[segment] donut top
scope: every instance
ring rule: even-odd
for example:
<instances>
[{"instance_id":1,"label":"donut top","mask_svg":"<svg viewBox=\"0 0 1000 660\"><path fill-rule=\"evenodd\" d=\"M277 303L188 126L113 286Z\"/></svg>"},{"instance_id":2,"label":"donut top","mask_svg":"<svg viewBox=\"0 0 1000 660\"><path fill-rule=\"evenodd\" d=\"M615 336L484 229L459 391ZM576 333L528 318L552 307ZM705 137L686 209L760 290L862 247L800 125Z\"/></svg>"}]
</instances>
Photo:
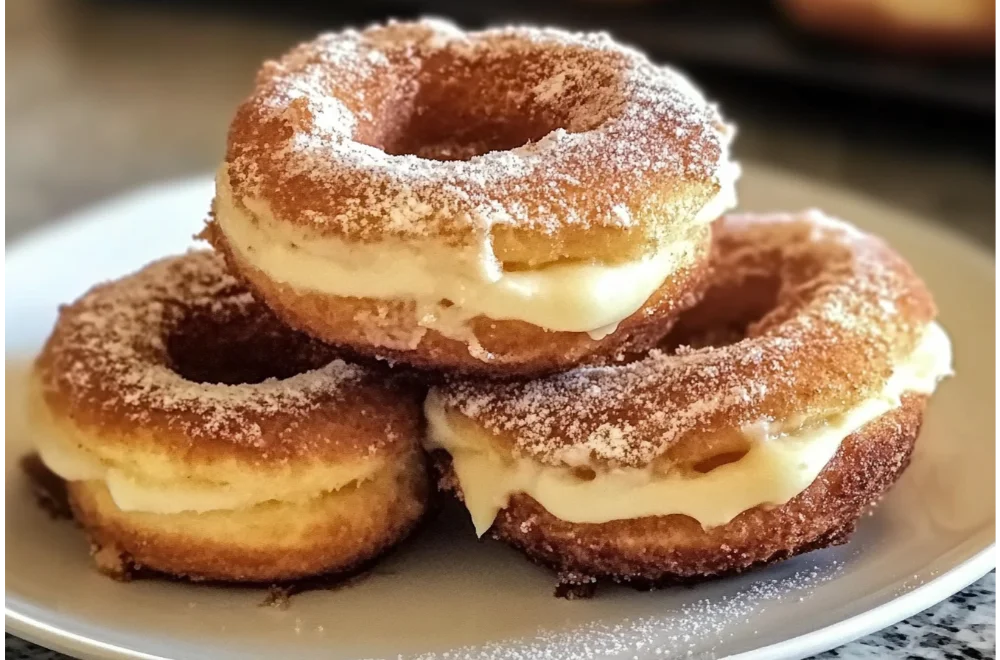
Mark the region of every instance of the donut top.
<instances>
[{"instance_id":1,"label":"donut top","mask_svg":"<svg viewBox=\"0 0 1000 660\"><path fill-rule=\"evenodd\" d=\"M263 66L252 95L239 109L230 129L227 155L228 175L235 197L267 200L275 216L321 233L363 240L427 237L465 238L469 232L507 224L552 234L564 225L605 226L627 229L640 222L632 213L638 200L682 194L693 181L718 191L717 170L726 160L727 129L714 109L684 77L601 34L579 34L550 29L506 28L466 33L445 22L425 20L324 35Z\"/></svg>"},{"instance_id":2,"label":"donut top","mask_svg":"<svg viewBox=\"0 0 1000 660\"><path fill-rule=\"evenodd\" d=\"M35 364L47 403L53 410L69 416L75 424L95 430L105 439L124 436L135 442L145 439L181 450L188 455L240 452L273 461L285 457L333 454L340 458L360 458L386 451L414 437L419 423L418 395L363 368L337 359L328 347L282 325L227 272L220 257L210 252L195 252L153 263L132 276L96 287L72 304L62 308L55 329Z\"/></svg>"},{"instance_id":3,"label":"donut top","mask_svg":"<svg viewBox=\"0 0 1000 660\"><path fill-rule=\"evenodd\" d=\"M701 304L681 319L673 340L679 346L654 350L640 360L622 365L585 367L534 381L501 383L454 381L439 392L446 407L474 420L515 452L552 465L579 465L593 460L613 465L636 467L646 465L685 439L766 420L819 419L844 410L878 392L892 373L894 364L911 353L936 312L929 293L904 260L881 241L815 211L799 215L727 216L715 223L714 283ZM696 348L691 345L700 335L701 343L717 344Z\"/></svg>"}]
</instances>

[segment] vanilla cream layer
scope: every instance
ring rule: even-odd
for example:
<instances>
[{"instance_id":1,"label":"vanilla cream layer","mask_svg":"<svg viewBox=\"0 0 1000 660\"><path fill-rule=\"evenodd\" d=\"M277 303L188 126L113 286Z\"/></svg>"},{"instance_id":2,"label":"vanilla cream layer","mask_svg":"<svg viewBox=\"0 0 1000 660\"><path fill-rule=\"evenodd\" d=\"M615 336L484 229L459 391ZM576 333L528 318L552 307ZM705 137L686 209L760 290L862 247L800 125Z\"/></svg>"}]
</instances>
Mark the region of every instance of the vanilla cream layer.
<instances>
[{"instance_id":1,"label":"vanilla cream layer","mask_svg":"<svg viewBox=\"0 0 1000 660\"><path fill-rule=\"evenodd\" d=\"M601 523L614 520L681 514L697 519L705 529L725 524L742 512L760 505L782 505L807 488L834 455L843 439L899 405L904 392L931 394L941 378L951 373L951 345L940 325L930 324L914 352L897 366L881 392L842 414L807 425L782 423L759 423L743 429L752 449L741 459L704 473L658 472L649 467L602 470L591 480L582 480L568 467L549 467L534 460L500 455L486 434L458 433L439 397L432 391L425 406L428 423L427 449L445 449L450 453L466 506L480 535L486 532L513 493L527 493L556 518L573 523Z\"/></svg>"},{"instance_id":2,"label":"vanilla cream layer","mask_svg":"<svg viewBox=\"0 0 1000 660\"><path fill-rule=\"evenodd\" d=\"M618 323L637 311L676 269L694 262L695 246L685 241L677 242L650 256L623 264L562 263L525 271L504 271L494 254L489 240L471 248L460 248L436 242L408 242L387 240L369 244L350 243L336 238L312 236L298 228L277 222L265 201L250 199L240 200L249 213L235 206L224 167L217 178L216 220L232 248L244 260L276 280L300 289L344 297L415 301L421 325L463 341L469 338L463 324L479 315L498 320L519 320L552 331L587 332L596 340L614 331ZM738 165L727 168L722 191L699 212L696 222L709 223L733 206Z\"/></svg>"},{"instance_id":3,"label":"vanilla cream layer","mask_svg":"<svg viewBox=\"0 0 1000 660\"><path fill-rule=\"evenodd\" d=\"M383 464L378 460L360 461L331 472L330 468L324 467L322 485L308 478L296 477L283 478L259 477L240 483L194 483L190 480L154 480L115 465L48 428L41 428L33 438L43 464L66 481L104 481L117 507L123 511L163 514L245 509L268 501L304 502L353 483L368 480Z\"/></svg>"}]
</instances>

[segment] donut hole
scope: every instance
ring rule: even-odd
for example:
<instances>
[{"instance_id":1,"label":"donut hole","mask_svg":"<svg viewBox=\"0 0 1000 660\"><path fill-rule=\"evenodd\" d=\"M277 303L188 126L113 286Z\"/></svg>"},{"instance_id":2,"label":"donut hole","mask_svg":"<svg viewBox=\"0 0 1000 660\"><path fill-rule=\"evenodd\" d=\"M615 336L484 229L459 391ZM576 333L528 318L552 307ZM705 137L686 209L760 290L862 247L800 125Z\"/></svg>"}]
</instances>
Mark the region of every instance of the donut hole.
<instances>
[{"instance_id":1,"label":"donut hole","mask_svg":"<svg viewBox=\"0 0 1000 660\"><path fill-rule=\"evenodd\" d=\"M571 474L578 480L586 482L593 481L597 475L595 470L589 467L583 466L572 468Z\"/></svg>"},{"instance_id":2,"label":"donut hole","mask_svg":"<svg viewBox=\"0 0 1000 660\"><path fill-rule=\"evenodd\" d=\"M466 160L494 151L507 151L539 140L556 129L577 132L589 130L604 122L615 109L620 73L613 54L587 52L572 48L557 49L529 42L518 48L494 47L487 43L470 49L444 48L421 59L410 80L386 79L375 111L368 109L371 120L357 124L354 139L394 155L413 155L426 159L443 161Z\"/></svg>"},{"instance_id":3,"label":"donut hole","mask_svg":"<svg viewBox=\"0 0 1000 660\"><path fill-rule=\"evenodd\" d=\"M260 305L255 303L243 308L223 310L188 310L168 332L164 341L172 370L191 382L234 385L259 383L269 379L285 379L325 365L335 357L331 348L283 325Z\"/></svg>"},{"instance_id":4,"label":"donut hole","mask_svg":"<svg viewBox=\"0 0 1000 660\"><path fill-rule=\"evenodd\" d=\"M694 348L719 347L736 343L748 337L752 327L777 309L782 280L777 274L752 274L739 279L711 287L696 306L683 313L672 330L663 341L661 346L664 350L675 351L682 346Z\"/></svg>"},{"instance_id":5,"label":"donut hole","mask_svg":"<svg viewBox=\"0 0 1000 660\"><path fill-rule=\"evenodd\" d=\"M513 117L508 119L478 116L472 113L463 114L453 109L443 111L434 106L429 106L419 114L412 115L396 135L388 135L380 148L392 155L415 155L421 158L440 161L467 160L494 151L507 151L541 139L550 132L560 127L557 121L532 121L526 118Z\"/></svg>"}]
</instances>

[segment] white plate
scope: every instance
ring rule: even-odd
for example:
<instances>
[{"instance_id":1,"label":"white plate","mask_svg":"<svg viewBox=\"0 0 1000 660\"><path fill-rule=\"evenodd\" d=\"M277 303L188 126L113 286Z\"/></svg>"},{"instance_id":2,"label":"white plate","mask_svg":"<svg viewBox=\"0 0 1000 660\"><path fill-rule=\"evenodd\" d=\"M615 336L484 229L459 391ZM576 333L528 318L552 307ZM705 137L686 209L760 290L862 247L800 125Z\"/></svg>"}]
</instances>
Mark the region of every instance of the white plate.
<instances>
[{"instance_id":1,"label":"white plate","mask_svg":"<svg viewBox=\"0 0 1000 660\"><path fill-rule=\"evenodd\" d=\"M786 174L750 165L742 186L743 208L759 210L819 206L885 236L910 259L937 295L943 323L954 339L958 376L944 384L932 402L912 466L874 515L865 519L850 545L815 553L734 579L650 593L605 587L594 600L569 602L552 598L553 577L495 542L476 543L468 524L459 516L445 516L353 587L297 595L287 610L260 607L262 592L153 581L118 584L94 572L82 536L68 523L49 520L34 504L15 460L30 450L12 364L35 353L51 327L57 304L71 300L96 281L130 272L153 258L188 247L205 214L212 190L207 177L149 188L75 216L18 243L6 253L6 352L8 364L6 466L6 620L9 631L72 654L103 657L370 657L450 654L448 658L566 656L649 658L674 655L797 658L836 646L916 613L976 580L994 566L994 263L990 257L947 232L870 201Z\"/></svg>"}]
</instances>

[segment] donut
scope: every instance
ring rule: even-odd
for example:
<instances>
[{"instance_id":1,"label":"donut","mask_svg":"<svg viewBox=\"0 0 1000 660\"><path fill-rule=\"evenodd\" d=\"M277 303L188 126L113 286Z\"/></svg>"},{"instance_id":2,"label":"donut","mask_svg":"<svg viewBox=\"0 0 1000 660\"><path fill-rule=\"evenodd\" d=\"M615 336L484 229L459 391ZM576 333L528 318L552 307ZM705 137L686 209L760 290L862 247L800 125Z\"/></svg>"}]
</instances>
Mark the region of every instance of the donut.
<instances>
[{"instance_id":1,"label":"donut","mask_svg":"<svg viewBox=\"0 0 1000 660\"><path fill-rule=\"evenodd\" d=\"M575 34L549 29L507 28L465 33L446 23L426 20L323 35L262 66L252 94L238 109L230 127L225 161L218 171L211 219L203 235L224 255L235 272L286 322L330 343L367 355L425 368L491 375L534 375L569 368L588 357L613 355L624 346L645 350L661 338L678 312L696 302L710 247L710 222L733 205L739 168L729 157L730 128L686 78L601 34Z\"/></svg>"},{"instance_id":2,"label":"donut","mask_svg":"<svg viewBox=\"0 0 1000 660\"><path fill-rule=\"evenodd\" d=\"M995 48L996 24L996 0L780 0L779 4L790 21L809 32L883 51L917 55L979 56L992 54Z\"/></svg>"},{"instance_id":3,"label":"donut","mask_svg":"<svg viewBox=\"0 0 1000 660\"><path fill-rule=\"evenodd\" d=\"M456 378L431 390L424 406L429 428L425 442L439 473L440 486L461 496L480 536L488 531L577 584L607 579L644 587L727 574L845 541L863 512L894 482L908 463L928 397L951 367L949 338L936 322L933 298L907 263L880 240L815 210L798 214L728 215L716 222L710 285L702 301L683 315L661 345L630 363L583 367L535 380L488 381Z\"/></svg>"},{"instance_id":4,"label":"donut","mask_svg":"<svg viewBox=\"0 0 1000 660\"><path fill-rule=\"evenodd\" d=\"M89 536L99 569L114 576L127 577L136 568L190 579L238 582L286 581L319 574L344 575L361 568L405 537L419 522L427 506L430 485L420 444L423 393L410 383L338 359L327 346L285 326L250 296L245 287L225 271L222 258L203 250L155 262L129 277L97 286L60 312L55 328L36 361L30 378L29 409L37 429L36 447L45 466L65 480L74 516Z\"/></svg>"}]
</instances>

